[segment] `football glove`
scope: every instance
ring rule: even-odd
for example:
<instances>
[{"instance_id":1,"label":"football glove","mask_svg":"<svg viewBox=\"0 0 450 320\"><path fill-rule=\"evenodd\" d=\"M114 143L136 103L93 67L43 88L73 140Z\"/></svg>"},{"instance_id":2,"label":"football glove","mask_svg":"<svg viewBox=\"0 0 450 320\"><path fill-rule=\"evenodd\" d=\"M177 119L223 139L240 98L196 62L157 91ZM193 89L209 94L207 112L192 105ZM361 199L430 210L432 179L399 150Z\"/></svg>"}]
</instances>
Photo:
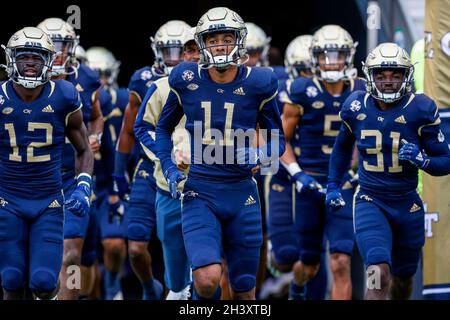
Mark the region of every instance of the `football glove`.
<instances>
[{"instance_id":1,"label":"football glove","mask_svg":"<svg viewBox=\"0 0 450 320\"><path fill-rule=\"evenodd\" d=\"M298 193L301 193L309 190L310 191L320 191L323 187L311 176L302 171L295 173L291 178L291 181L296 184L296 189Z\"/></svg>"},{"instance_id":2,"label":"football glove","mask_svg":"<svg viewBox=\"0 0 450 320\"><path fill-rule=\"evenodd\" d=\"M89 174L83 173L78 176L77 181L77 187L71 195L69 199L64 202L65 208L73 214L81 217L86 215L89 211L90 206L91 188L91 178Z\"/></svg>"},{"instance_id":3,"label":"football glove","mask_svg":"<svg viewBox=\"0 0 450 320\"><path fill-rule=\"evenodd\" d=\"M327 186L327 192L325 201L326 205L331 207L334 209L338 209L344 206L345 206L345 202L343 198L337 183L329 183Z\"/></svg>"},{"instance_id":4,"label":"football glove","mask_svg":"<svg viewBox=\"0 0 450 320\"><path fill-rule=\"evenodd\" d=\"M185 175L179 171L177 169L174 165L164 172L164 176L167 181L169 185L169 189L171 196L175 199L179 199L181 195L181 194L177 189L178 183L186 179Z\"/></svg>"},{"instance_id":5,"label":"football glove","mask_svg":"<svg viewBox=\"0 0 450 320\"><path fill-rule=\"evenodd\" d=\"M421 169L425 169L428 165L430 161L430 159L427 155L423 154L417 145L412 143L405 143L401 148L398 154L399 159L408 161L418 168Z\"/></svg>"}]
</instances>

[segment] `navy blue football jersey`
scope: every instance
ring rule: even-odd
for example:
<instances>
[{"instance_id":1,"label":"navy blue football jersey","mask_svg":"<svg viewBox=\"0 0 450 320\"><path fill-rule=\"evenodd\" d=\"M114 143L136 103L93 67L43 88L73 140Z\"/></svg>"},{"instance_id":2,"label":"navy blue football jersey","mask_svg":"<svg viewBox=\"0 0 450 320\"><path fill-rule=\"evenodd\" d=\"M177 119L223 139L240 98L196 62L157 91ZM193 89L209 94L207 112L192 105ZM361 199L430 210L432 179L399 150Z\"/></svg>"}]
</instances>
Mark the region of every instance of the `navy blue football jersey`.
<instances>
[{"instance_id":1,"label":"navy blue football jersey","mask_svg":"<svg viewBox=\"0 0 450 320\"><path fill-rule=\"evenodd\" d=\"M158 74L153 67L146 66L134 72L130 80L128 87L129 92L136 95L136 96L141 103L146 95L146 93L152 82L166 75Z\"/></svg>"},{"instance_id":2,"label":"navy blue football jersey","mask_svg":"<svg viewBox=\"0 0 450 320\"><path fill-rule=\"evenodd\" d=\"M83 105L82 109L83 117L83 122L87 125L90 120L95 93L101 86L98 73L94 71L85 65L81 64L77 72L68 76L66 80L73 84L79 93ZM63 164L62 168L64 172L70 172L70 174L74 174L75 162L75 153L73 148L67 138L66 141L63 152Z\"/></svg>"},{"instance_id":3,"label":"navy blue football jersey","mask_svg":"<svg viewBox=\"0 0 450 320\"><path fill-rule=\"evenodd\" d=\"M347 128L355 138L357 148L359 152L359 182L362 188L380 193L400 193L412 191L417 187L418 179L418 169L408 161L402 161L398 159L398 152L403 143L412 143L416 144L429 155L433 156L430 146L435 143L442 144L442 150L448 150L447 143L438 125L440 121L438 109L433 100L422 94L410 94L405 96L395 104L393 108L383 111L379 108L376 100L364 91L355 92L345 101L340 115ZM422 133L429 130L426 140Z\"/></svg>"},{"instance_id":4,"label":"navy blue football jersey","mask_svg":"<svg viewBox=\"0 0 450 320\"><path fill-rule=\"evenodd\" d=\"M172 164L170 153L172 149L172 144L166 145L167 139L184 114L186 118L185 128L190 133L191 153L191 164L188 177L195 176L210 179L240 179L251 176L250 170L238 165L235 159L226 158L230 155L234 156L236 149L243 142L247 148L253 139L257 122L262 129L273 130L279 130L279 149L275 150L281 155L284 151L284 137L276 99L278 84L278 80L271 69L258 67L254 68L239 66L237 76L232 82L221 84L212 81L207 70L203 69L196 63L185 62L176 66L172 71L169 77L170 93L161 114L156 131L156 138L159 150L158 154L164 171L168 169ZM249 133L248 140L238 142L237 137L232 134L238 129Z\"/></svg>"},{"instance_id":5,"label":"navy blue football jersey","mask_svg":"<svg viewBox=\"0 0 450 320\"><path fill-rule=\"evenodd\" d=\"M298 106L301 110L301 116L295 138L298 138L298 145L295 151L299 165L304 170L327 175L330 156L336 137L338 134L341 122L339 115L342 105L346 99L353 91L360 90L365 90L365 81L358 79L348 81L341 95L337 96L333 96L325 89L317 78L309 78L299 77L292 82L288 89L288 100L286 101Z\"/></svg>"},{"instance_id":6,"label":"navy blue football jersey","mask_svg":"<svg viewBox=\"0 0 450 320\"><path fill-rule=\"evenodd\" d=\"M78 92L72 84L64 80L48 81L44 86L40 96L34 101L30 103L24 102L15 92L12 81L2 82L0 92L0 160L0 191L20 198L33 199L47 198L53 195L61 195L61 174L62 152L65 141L65 128L70 114L83 107Z\"/></svg>"},{"instance_id":7,"label":"navy blue football jersey","mask_svg":"<svg viewBox=\"0 0 450 320\"><path fill-rule=\"evenodd\" d=\"M99 93L99 98L104 120L104 129L101 141L100 153L96 157L94 164L94 171L98 190L99 189L106 187L111 191L113 182L112 175L114 168L114 157L116 144L118 139L122 124L123 117L126 106L128 102L128 90L124 88L113 89L113 88L107 90L102 88Z\"/></svg>"}]
</instances>

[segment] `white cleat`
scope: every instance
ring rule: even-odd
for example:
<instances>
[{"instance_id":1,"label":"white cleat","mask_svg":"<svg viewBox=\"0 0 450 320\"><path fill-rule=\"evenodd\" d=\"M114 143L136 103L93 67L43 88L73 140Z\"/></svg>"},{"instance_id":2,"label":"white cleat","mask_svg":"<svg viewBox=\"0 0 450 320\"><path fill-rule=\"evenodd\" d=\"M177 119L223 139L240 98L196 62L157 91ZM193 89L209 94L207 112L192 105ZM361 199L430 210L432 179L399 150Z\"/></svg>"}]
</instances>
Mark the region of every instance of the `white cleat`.
<instances>
[{"instance_id":1,"label":"white cleat","mask_svg":"<svg viewBox=\"0 0 450 320\"><path fill-rule=\"evenodd\" d=\"M177 292L171 291L169 292L166 298L166 300L188 300L191 295L190 290L190 285L189 285L181 291Z\"/></svg>"},{"instance_id":2,"label":"white cleat","mask_svg":"<svg viewBox=\"0 0 450 320\"><path fill-rule=\"evenodd\" d=\"M117 292L115 296L114 295L113 300L124 300L122 291L118 291L120 292Z\"/></svg>"}]
</instances>

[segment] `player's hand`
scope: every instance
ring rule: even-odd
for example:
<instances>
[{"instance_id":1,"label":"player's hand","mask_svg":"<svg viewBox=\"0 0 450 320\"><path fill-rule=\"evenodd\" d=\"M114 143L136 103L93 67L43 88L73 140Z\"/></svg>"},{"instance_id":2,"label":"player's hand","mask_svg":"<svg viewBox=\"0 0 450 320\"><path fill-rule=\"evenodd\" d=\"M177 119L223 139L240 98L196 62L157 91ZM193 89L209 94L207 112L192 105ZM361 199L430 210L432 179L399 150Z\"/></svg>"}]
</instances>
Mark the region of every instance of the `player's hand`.
<instances>
[{"instance_id":1,"label":"player's hand","mask_svg":"<svg viewBox=\"0 0 450 320\"><path fill-rule=\"evenodd\" d=\"M73 214L81 217L86 215L89 212L90 204L91 188L84 184L79 184L75 190L71 195L69 199L64 202L65 208Z\"/></svg>"},{"instance_id":2,"label":"player's hand","mask_svg":"<svg viewBox=\"0 0 450 320\"><path fill-rule=\"evenodd\" d=\"M169 190L173 199L180 199L181 193L177 190L178 184L178 183L186 179L186 176L182 173L175 167L170 167L169 169L164 172L164 176L167 181L169 185Z\"/></svg>"},{"instance_id":3,"label":"player's hand","mask_svg":"<svg viewBox=\"0 0 450 320\"><path fill-rule=\"evenodd\" d=\"M429 157L422 153L418 146L416 144L410 143L405 143L401 148L398 154L399 155L399 159L402 160L408 161L418 168L423 169L427 167L430 160Z\"/></svg>"},{"instance_id":4,"label":"player's hand","mask_svg":"<svg viewBox=\"0 0 450 320\"><path fill-rule=\"evenodd\" d=\"M89 142L91 150L94 154L100 151L101 143L100 136L97 134L91 134L89 137Z\"/></svg>"},{"instance_id":5,"label":"player's hand","mask_svg":"<svg viewBox=\"0 0 450 320\"><path fill-rule=\"evenodd\" d=\"M123 221L125 210L125 206L118 196L113 196L110 198L109 209L109 222L111 223L115 223L120 225Z\"/></svg>"},{"instance_id":6,"label":"player's hand","mask_svg":"<svg viewBox=\"0 0 450 320\"><path fill-rule=\"evenodd\" d=\"M177 168L182 171L184 171L188 169L189 167L189 162L190 154L182 150L177 150L175 151L175 155L177 166Z\"/></svg>"},{"instance_id":7,"label":"player's hand","mask_svg":"<svg viewBox=\"0 0 450 320\"><path fill-rule=\"evenodd\" d=\"M326 205L331 207L334 209L338 209L342 207L346 204L339 189L337 184L335 183L329 183L327 187L327 192L325 201Z\"/></svg>"},{"instance_id":8,"label":"player's hand","mask_svg":"<svg viewBox=\"0 0 450 320\"><path fill-rule=\"evenodd\" d=\"M123 199L125 195L129 193L129 184L127 178L123 175L113 174L114 184L113 188L115 193L117 193L119 197Z\"/></svg>"},{"instance_id":9,"label":"player's hand","mask_svg":"<svg viewBox=\"0 0 450 320\"><path fill-rule=\"evenodd\" d=\"M258 148L248 147L250 148L243 147L236 149L236 160L237 164L241 166L246 167L251 170L258 166L265 166L270 165L270 160L265 155L262 149Z\"/></svg>"},{"instance_id":10,"label":"player's hand","mask_svg":"<svg viewBox=\"0 0 450 320\"><path fill-rule=\"evenodd\" d=\"M322 189L323 188L314 178L302 171L300 171L293 175L291 179L292 182L295 182L297 192L300 193L307 191L318 191Z\"/></svg>"}]
</instances>

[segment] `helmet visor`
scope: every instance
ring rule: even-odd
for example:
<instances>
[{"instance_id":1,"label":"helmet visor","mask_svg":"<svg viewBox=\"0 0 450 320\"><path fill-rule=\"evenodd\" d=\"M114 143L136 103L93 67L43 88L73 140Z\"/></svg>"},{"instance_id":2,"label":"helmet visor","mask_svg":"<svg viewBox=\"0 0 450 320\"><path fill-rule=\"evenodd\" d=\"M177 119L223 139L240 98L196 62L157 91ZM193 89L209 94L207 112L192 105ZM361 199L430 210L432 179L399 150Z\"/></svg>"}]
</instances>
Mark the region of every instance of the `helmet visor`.
<instances>
[{"instance_id":1,"label":"helmet visor","mask_svg":"<svg viewBox=\"0 0 450 320\"><path fill-rule=\"evenodd\" d=\"M72 56L73 52L73 45L74 45L73 41L69 40L67 40L53 39L54 44L57 52L61 52L61 54L56 57L54 64L56 66L60 66L64 65L68 58Z\"/></svg>"},{"instance_id":2,"label":"helmet visor","mask_svg":"<svg viewBox=\"0 0 450 320\"><path fill-rule=\"evenodd\" d=\"M183 55L183 50L182 46L175 46L171 47L164 47L160 49L162 54L163 61L166 66L172 67L178 64L182 61L183 58L182 53Z\"/></svg>"},{"instance_id":3,"label":"helmet visor","mask_svg":"<svg viewBox=\"0 0 450 320\"><path fill-rule=\"evenodd\" d=\"M339 71L344 69L346 64L349 53L349 50L326 49L324 50L314 52L317 62L320 68L325 71Z\"/></svg>"}]
</instances>

